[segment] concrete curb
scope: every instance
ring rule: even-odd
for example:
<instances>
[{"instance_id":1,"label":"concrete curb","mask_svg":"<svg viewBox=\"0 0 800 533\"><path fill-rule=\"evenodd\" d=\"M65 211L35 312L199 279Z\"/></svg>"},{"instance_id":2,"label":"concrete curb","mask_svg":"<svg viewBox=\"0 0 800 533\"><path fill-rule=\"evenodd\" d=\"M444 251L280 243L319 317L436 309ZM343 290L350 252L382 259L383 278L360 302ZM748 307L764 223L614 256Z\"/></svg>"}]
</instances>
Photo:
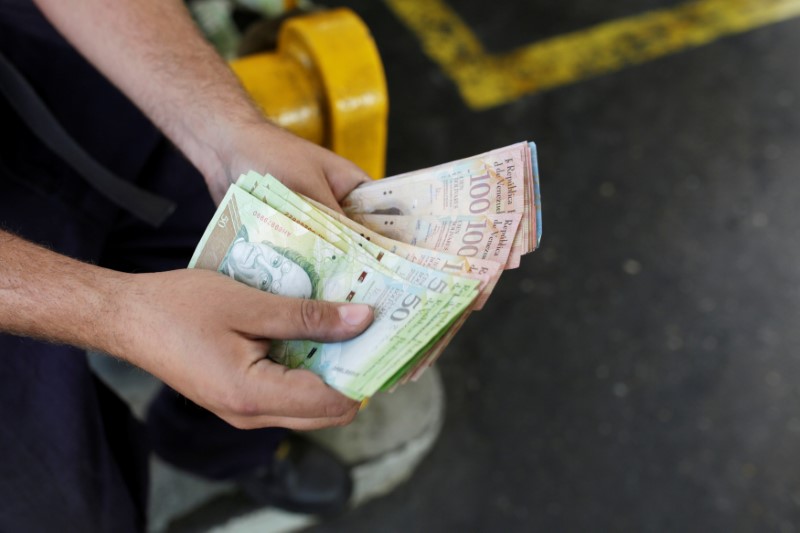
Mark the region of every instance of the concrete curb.
<instances>
[{"instance_id":1,"label":"concrete curb","mask_svg":"<svg viewBox=\"0 0 800 533\"><path fill-rule=\"evenodd\" d=\"M335 452L351 467L355 484L353 505L357 506L388 493L411 476L415 469L436 441L444 421L445 405L443 386L437 370L433 367L418 382L405 385L392 394L377 395L350 426L311 432L308 436ZM148 530L153 533L166 532L174 520L189 515L214 499L236 491L234 484L209 482L173 468L157 459L152 459L151 466L150 522ZM160 386L156 379L131 366L103 356L91 356L92 365L96 372L132 405L134 412L141 415L150 399ZM216 533L289 532L314 524L314 517L292 514L273 509L263 509L243 515L233 516L223 523L208 528Z\"/></svg>"},{"instance_id":2,"label":"concrete curb","mask_svg":"<svg viewBox=\"0 0 800 533\"><path fill-rule=\"evenodd\" d=\"M394 393L376 396L351 426L314 432L308 435L338 454L352 467L355 486L353 505L357 506L388 493L397 486L408 479L435 442L440 432L444 417L444 397L442 384L437 371L432 368L416 383L406 385ZM272 509L268 509L233 519L211 530L215 533L288 533L313 524L314 517L292 514Z\"/></svg>"}]
</instances>

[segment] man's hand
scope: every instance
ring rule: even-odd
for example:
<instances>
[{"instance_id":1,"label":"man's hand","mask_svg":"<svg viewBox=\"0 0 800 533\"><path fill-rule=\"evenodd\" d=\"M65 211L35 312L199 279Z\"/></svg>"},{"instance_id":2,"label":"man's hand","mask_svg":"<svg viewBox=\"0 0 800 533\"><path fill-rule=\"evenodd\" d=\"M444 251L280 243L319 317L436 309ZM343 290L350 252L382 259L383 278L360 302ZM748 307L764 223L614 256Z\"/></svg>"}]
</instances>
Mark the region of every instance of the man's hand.
<instances>
[{"instance_id":1,"label":"man's hand","mask_svg":"<svg viewBox=\"0 0 800 533\"><path fill-rule=\"evenodd\" d=\"M291 370L265 359L272 339L304 339L338 341L359 335L372 321L372 312L367 306L285 298L258 291L215 272L196 270L183 270L152 274L125 274L87 264L60 255L0 230L0 331L66 343L115 355L156 375L184 395L239 428L278 426L304 430L349 423L359 406L323 383L315 374L304 370Z\"/></svg>"},{"instance_id":2,"label":"man's hand","mask_svg":"<svg viewBox=\"0 0 800 533\"><path fill-rule=\"evenodd\" d=\"M33 251L23 242L0 252L0 329L93 348L120 356L154 373L193 400L240 427L283 425L293 428L310 428L348 422L357 407L307 372L287 370L264 360L270 339L282 336L334 340L356 335L369 323L369 317L355 327L335 319L336 304L298 302L266 295L212 273L188 272L134 276L136 282L122 275ZM199 33L182 0L141 0L133 2L34 0L48 18L82 54L146 113L204 175L212 195L218 202L231 182L248 169L271 173L293 189L337 209L339 200L367 176L356 166L267 122L229 68ZM2 259L23 249L42 257L46 267L54 271L21 267L22 261L3 264ZM116 293L123 285L130 289L122 298ZM319 322L302 322L303 317L320 318ZM299 319L306 329L292 329ZM124 318L115 315L121 304ZM115 328L123 320L127 326Z\"/></svg>"},{"instance_id":3,"label":"man's hand","mask_svg":"<svg viewBox=\"0 0 800 533\"><path fill-rule=\"evenodd\" d=\"M251 170L272 174L292 189L339 210L338 202L357 185L369 178L356 165L326 150L299 138L268 122L251 100L231 70L200 34L182 0L140 0L133 2L34 0L47 17L78 50L145 112L203 174L213 198L219 202L230 184L242 173Z\"/></svg>"},{"instance_id":4,"label":"man's hand","mask_svg":"<svg viewBox=\"0 0 800 533\"><path fill-rule=\"evenodd\" d=\"M256 290L214 272L195 270L182 270L163 273L133 275L120 294L122 305L116 324L120 324L112 351L155 375L191 400L215 413L232 425L245 429L276 426L299 430L307 430L349 423L357 413L358 404L325 385L319 377L307 370L292 370L265 359L272 339L310 339L324 342L345 340L360 334L373 320L369 306L287 298Z\"/></svg>"},{"instance_id":5,"label":"man's hand","mask_svg":"<svg viewBox=\"0 0 800 533\"><path fill-rule=\"evenodd\" d=\"M261 120L245 128L239 128L235 133L220 141L221 150L219 154L225 171L206 178L215 201L219 202L226 191L230 182L235 181L240 174L253 170L263 174L270 173L292 190L312 198L334 209L341 211L339 204L355 187L370 180L366 173L355 164L327 150L294 135L264 120Z\"/></svg>"}]
</instances>

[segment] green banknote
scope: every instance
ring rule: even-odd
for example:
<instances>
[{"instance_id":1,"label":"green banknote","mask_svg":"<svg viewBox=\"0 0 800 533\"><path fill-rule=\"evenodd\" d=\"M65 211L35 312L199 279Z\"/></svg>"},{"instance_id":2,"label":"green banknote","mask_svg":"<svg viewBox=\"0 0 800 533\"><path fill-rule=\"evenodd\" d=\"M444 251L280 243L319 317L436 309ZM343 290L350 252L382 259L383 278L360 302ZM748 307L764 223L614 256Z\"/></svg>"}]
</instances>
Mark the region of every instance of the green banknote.
<instances>
[{"instance_id":1,"label":"green banknote","mask_svg":"<svg viewBox=\"0 0 800 533\"><path fill-rule=\"evenodd\" d=\"M288 217L237 186L232 186L223 200L195 252L189 267L215 270L258 289L287 296L369 304L375 309L375 322L360 336L342 343L322 343L300 340L273 343L271 358L292 368L306 368L320 375L328 384L356 400L371 396L403 369L413 366L469 306L475 295L475 283L455 283L440 293L406 281L370 256L352 249L347 253L340 238L338 247L327 239L336 240L334 234L322 236Z\"/></svg>"},{"instance_id":2,"label":"green banknote","mask_svg":"<svg viewBox=\"0 0 800 533\"><path fill-rule=\"evenodd\" d=\"M463 278L423 266L396 255L377 245L364 235L365 227L358 232L345 225L341 225L332 217L314 206L310 202L287 188L272 176L264 176L251 172L240 177L237 185L309 230L314 232L337 246L345 253L368 254L395 274L407 281L438 293L450 292L455 286L457 294L467 294L466 298L472 302L471 308L475 307L475 289L477 281ZM419 377L429 365L422 362L433 361L440 354L466 319L468 312L464 312L461 317L448 325L448 329L437 342L431 344L425 354L409 361L383 388L390 386L396 382L400 382L403 374L415 370L415 377ZM454 297L450 306L463 306L462 298ZM463 285L469 286L466 290Z\"/></svg>"},{"instance_id":3,"label":"green banknote","mask_svg":"<svg viewBox=\"0 0 800 533\"><path fill-rule=\"evenodd\" d=\"M397 256L376 244L372 239L385 244L394 250L398 245L402 248L414 248L400 243L391 244L389 239L373 233L364 227L360 227L353 221L345 219L346 223L340 223L340 216L321 205L297 195L271 176L264 176L251 172L240 177L237 185L285 214L305 227L322 235L326 235L328 231L335 233L337 241L351 239L353 243L376 255L378 261ZM384 384L381 390L392 390L396 385L418 379L439 357L458 331L463 326L471 311L478 308L479 303L476 299L468 309L448 325L447 331L427 348L424 355L411 360ZM400 261L387 260L388 265L394 264L394 271L409 281L425 281L431 274L424 276L417 274L420 268L414 268L415 264L405 265ZM500 225L511 223L510 232L512 236L521 217L521 215L514 215L494 221ZM440 289L447 286L440 278L433 277L428 287ZM470 219L463 222L460 226L478 223L484 228L483 222ZM507 253L498 262L498 268L506 262ZM494 285L488 286L487 298ZM285 205L283 199L288 200L292 205ZM451 255L446 261L453 260Z\"/></svg>"},{"instance_id":4,"label":"green banknote","mask_svg":"<svg viewBox=\"0 0 800 533\"><path fill-rule=\"evenodd\" d=\"M377 261L391 273L396 275L410 283L423 287L430 291L442 294L451 291L454 286L459 294L467 294L471 300L478 285L477 281L466 279L415 263L377 245L358 232L341 225L297 194L287 188L271 175L262 176L253 171L239 178L236 185L339 248L345 253L368 256L365 261Z\"/></svg>"},{"instance_id":5,"label":"green banknote","mask_svg":"<svg viewBox=\"0 0 800 533\"><path fill-rule=\"evenodd\" d=\"M473 309L479 309L484 305L502 273L502 264L492 260L454 255L441 250L429 249L390 239L363 226L324 205L294 193L270 176L261 176L253 171L239 178L237 185L266 202L278 202L280 198L286 198L302 212L342 238L349 238L379 261L390 260L392 255L396 255L414 264L438 271L472 279L479 280L479 294L473 305ZM407 273L403 278L410 279Z\"/></svg>"}]
</instances>

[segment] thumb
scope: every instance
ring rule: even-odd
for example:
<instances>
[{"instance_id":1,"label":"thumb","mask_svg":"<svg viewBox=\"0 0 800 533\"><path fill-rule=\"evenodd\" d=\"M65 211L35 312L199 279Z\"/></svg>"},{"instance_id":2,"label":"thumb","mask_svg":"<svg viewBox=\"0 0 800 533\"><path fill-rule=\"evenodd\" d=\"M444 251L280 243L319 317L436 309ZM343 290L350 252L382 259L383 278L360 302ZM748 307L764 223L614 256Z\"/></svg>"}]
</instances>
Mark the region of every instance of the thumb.
<instances>
[{"instance_id":1,"label":"thumb","mask_svg":"<svg viewBox=\"0 0 800 533\"><path fill-rule=\"evenodd\" d=\"M263 294L263 304L255 317L257 322L252 333L271 339L291 340L296 339L330 342L346 340L355 337L366 329L373 319L373 310L365 304L350 304L284 297L270 294Z\"/></svg>"},{"instance_id":2,"label":"thumb","mask_svg":"<svg viewBox=\"0 0 800 533\"><path fill-rule=\"evenodd\" d=\"M335 155L331 154L335 158L329 164L326 169L326 176L334 196L339 203L354 189L361 184L372 181L365 171L350 161Z\"/></svg>"}]
</instances>

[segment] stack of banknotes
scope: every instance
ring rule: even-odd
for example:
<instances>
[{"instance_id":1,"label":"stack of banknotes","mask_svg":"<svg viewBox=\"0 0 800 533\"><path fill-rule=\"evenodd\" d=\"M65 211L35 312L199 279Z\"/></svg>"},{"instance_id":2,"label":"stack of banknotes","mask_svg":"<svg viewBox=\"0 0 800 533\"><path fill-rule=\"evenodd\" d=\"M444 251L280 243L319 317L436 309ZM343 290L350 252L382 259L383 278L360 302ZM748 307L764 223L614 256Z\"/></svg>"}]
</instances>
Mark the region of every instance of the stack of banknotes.
<instances>
[{"instance_id":1,"label":"stack of banknotes","mask_svg":"<svg viewBox=\"0 0 800 533\"><path fill-rule=\"evenodd\" d=\"M535 144L520 143L472 157L358 186L341 204L347 216L290 190L273 177L252 172L241 176L226 194L196 250L189 267L214 270L261 290L290 297L369 304L374 310L374 323L355 339L337 343L294 340L273 342L269 358L286 366L311 370L348 397L360 400L418 377L436 360L472 311L482 308L505 269L518 267L521 256L536 249L541 236L541 212Z\"/></svg>"}]
</instances>

